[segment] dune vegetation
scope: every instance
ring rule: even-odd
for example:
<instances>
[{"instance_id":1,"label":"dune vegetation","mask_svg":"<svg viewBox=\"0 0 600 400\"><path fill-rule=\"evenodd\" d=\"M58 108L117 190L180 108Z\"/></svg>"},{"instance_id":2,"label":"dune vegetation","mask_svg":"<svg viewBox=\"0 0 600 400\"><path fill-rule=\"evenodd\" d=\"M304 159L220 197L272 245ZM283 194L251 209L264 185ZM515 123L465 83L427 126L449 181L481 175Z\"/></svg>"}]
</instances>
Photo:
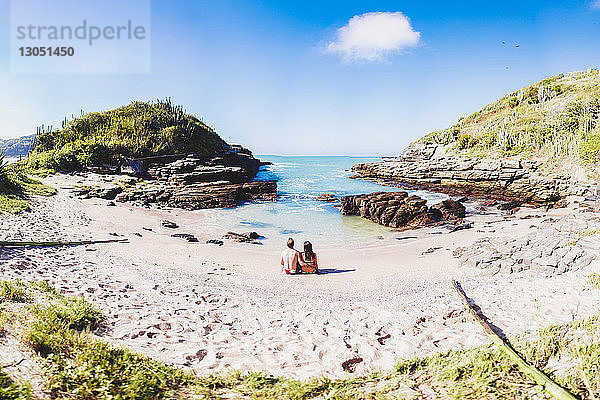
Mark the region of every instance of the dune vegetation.
<instances>
[{"instance_id":1,"label":"dune vegetation","mask_svg":"<svg viewBox=\"0 0 600 400\"><path fill-rule=\"evenodd\" d=\"M598 117L600 113L600 70L589 70L551 77L511 93L464 118L448 128L428 134L419 141L448 145L450 152L462 154L493 156L497 157L519 155L525 157L537 157L556 164L560 160L566 160L596 171L596 165L600 159L600 126Z\"/></svg>"},{"instance_id":2,"label":"dune vegetation","mask_svg":"<svg viewBox=\"0 0 600 400\"><path fill-rule=\"evenodd\" d=\"M43 128L36 138L34 148L27 159L27 165L33 170L68 171L81 169L87 166L109 164L121 157L133 158L184 153L193 153L208 155L229 147L215 132L212 128L196 117L184 112L183 108L172 104L169 99L152 102L135 102L109 111L88 113L68 121L64 120L62 129Z\"/></svg>"},{"instance_id":3,"label":"dune vegetation","mask_svg":"<svg viewBox=\"0 0 600 400\"><path fill-rule=\"evenodd\" d=\"M382 372L376 371L367 375L344 379L317 377L304 381L272 376L262 372L244 371L204 375L197 375L108 343L93 332L105 322L101 312L83 298L66 296L46 282L3 281L0 285L0 336L16 338L29 349L29 357L39 365L44 375L44 389L53 398L88 399L246 398L251 399L413 399L429 396L458 399L502 398L547 399L552 398L518 369L501 350L491 345L437 354L430 357L400 361L393 371ZM600 383L597 379L600 372L600 315L589 319L549 327L528 336L511 338L512 344L528 361L547 373L561 385L584 400L600 397ZM5 371L0 371L0 397L8 399L29 399L33 390L27 381L15 380ZM589 290L596 290L591 278Z\"/></svg>"},{"instance_id":4,"label":"dune vegetation","mask_svg":"<svg viewBox=\"0 0 600 400\"><path fill-rule=\"evenodd\" d=\"M4 154L0 150L0 214L5 213L17 213L30 210L30 205L28 199L30 195L34 194L47 196L56 193L55 189L47 186L27 176L23 165L15 164L8 164L5 160Z\"/></svg>"}]
</instances>

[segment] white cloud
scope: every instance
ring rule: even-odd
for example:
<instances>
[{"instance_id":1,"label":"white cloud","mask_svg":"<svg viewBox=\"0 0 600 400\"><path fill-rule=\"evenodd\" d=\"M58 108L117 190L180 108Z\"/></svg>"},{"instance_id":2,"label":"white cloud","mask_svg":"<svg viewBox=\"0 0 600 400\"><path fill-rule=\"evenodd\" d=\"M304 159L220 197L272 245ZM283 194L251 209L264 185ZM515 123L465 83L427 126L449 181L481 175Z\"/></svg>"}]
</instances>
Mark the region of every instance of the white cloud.
<instances>
[{"instance_id":1,"label":"white cloud","mask_svg":"<svg viewBox=\"0 0 600 400\"><path fill-rule=\"evenodd\" d=\"M593 9L600 9L600 0L593 0L592 2L591 0L590 7Z\"/></svg>"},{"instance_id":2,"label":"white cloud","mask_svg":"<svg viewBox=\"0 0 600 400\"><path fill-rule=\"evenodd\" d=\"M384 62L389 55L401 53L405 48L417 46L421 34L413 29L407 16L400 12L372 12L352 17L345 26L338 29L335 40L329 43L325 50L339 55L347 62L357 61L372 62Z\"/></svg>"}]
</instances>

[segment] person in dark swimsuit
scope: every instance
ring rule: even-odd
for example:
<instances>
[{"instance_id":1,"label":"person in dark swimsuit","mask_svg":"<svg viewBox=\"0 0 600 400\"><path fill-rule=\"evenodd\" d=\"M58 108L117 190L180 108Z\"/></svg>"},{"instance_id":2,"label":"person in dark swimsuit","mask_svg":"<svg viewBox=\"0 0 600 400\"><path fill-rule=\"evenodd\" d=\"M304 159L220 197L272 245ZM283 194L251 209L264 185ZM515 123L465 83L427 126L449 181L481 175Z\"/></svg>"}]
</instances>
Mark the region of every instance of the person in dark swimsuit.
<instances>
[{"instance_id":1,"label":"person in dark swimsuit","mask_svg":"<svg viewBox=\"0 0 600 400\"><path fill-rule=\"evenodd\" d=\"M304 250L301 254L300 262L302 267L302 273L319 273L319 270L317 256L313 250L312 245L309 241L304 241Z\"/></svg>"}]
</instances>

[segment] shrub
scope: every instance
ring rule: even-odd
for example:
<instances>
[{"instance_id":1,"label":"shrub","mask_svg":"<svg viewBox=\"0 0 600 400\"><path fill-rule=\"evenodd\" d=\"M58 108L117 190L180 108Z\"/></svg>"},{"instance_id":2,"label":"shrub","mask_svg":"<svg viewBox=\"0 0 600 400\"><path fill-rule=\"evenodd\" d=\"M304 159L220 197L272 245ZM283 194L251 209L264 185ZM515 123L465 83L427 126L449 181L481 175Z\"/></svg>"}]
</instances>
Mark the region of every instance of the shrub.
<instances>
[{"instance_id":1,"label":"shrub","mask_svg":"<svg viewBox=\"0 0 600 400\"><path fill-rule=\"evenodd\" d=\"M508 104L510 108L514 108L518 106L520 104L519 99L515 96L513 96L509 99Z\"/></svg>"},{"instance_id":2,"label":"shrub","mask_svg":"<svg viewBox=\"0 0 600 400\"><path fill-rule=\"evenodd\" d=\"M30 297L27 291L25 284L19 280L12 281L0 281L0 297L7 301L20 302L25 302L30 301Z\"/></svg>"},{"instance_id":3,"label":"shrub","mask_svg":"<svg viewBox=\"0 0 600 400\"><path fill-rule=\"evenodd\" d=\"M478 139L466 133L462 133L458 138L458 149L462 150L467 149L474 147L477 143Z\"/></svg>"},{"instance_id":4,"label":"shrub","mask_svg":"<svg viewBox=\"0 0 600 400\"><path fill-rule=\"evenodd\" d=\"M580 147L580 157L584 162L591 163L595 163L599 160L600 150L600 134L594 134L587 137L583 142Z\"/></svg>"}]
</instances>

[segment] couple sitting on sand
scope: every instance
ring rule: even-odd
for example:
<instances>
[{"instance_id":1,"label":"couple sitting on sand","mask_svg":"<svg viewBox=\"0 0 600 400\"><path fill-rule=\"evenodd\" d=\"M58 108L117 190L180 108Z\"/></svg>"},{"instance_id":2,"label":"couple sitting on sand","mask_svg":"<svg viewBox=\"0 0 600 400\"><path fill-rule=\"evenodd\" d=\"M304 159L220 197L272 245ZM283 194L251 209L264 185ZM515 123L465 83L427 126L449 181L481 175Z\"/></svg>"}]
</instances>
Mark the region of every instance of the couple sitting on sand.
<instances>
[{"instance_id":1,"label":"couple sitting on sand","mask_svg":"<svg viewBox=\"0 0 600 400\"><path fill-rule=\"evenodd\" d=\"M308 241L304 241L304 252L300 252L294 249L294 240L290 237L287 241L287 249L284 250L281 255L281 261L282 271L288 274L315 273L319 273L316 253L312 249L312 244Z\"/></svg>"}]
</instances>

